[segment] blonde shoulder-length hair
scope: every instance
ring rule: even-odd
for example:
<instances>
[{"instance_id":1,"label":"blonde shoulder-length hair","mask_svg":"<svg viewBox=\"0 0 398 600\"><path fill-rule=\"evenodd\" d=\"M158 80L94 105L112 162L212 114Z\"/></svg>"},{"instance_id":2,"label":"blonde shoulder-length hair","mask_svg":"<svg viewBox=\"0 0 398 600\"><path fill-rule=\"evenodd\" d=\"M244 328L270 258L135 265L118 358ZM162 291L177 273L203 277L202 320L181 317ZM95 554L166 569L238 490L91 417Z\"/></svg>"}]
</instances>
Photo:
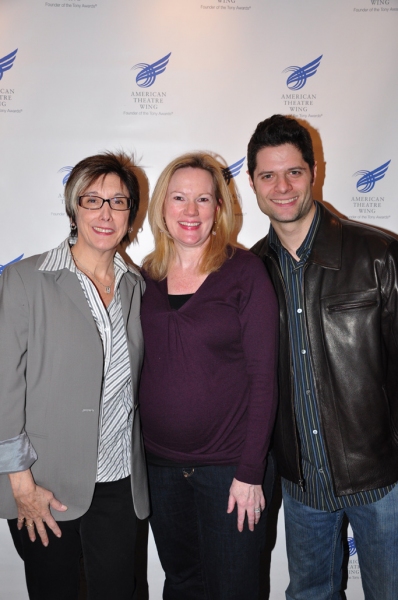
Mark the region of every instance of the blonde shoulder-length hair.
<instances>
[{"instance_id":1,"label":"blonde shoulder-length hair","mask_svg":"<svg viewBox=\"0 0 398 600\"><path fill-rule=\"evenodd\" d=\"M175 255L175 248L173 239L166 229L163 216L163 210L168 187L172 177L177 170L185 168L201 169L209 172L213 179L215 196L218 207L216 215L216 223L213 231L215 235L210 235L199 264L199 272L208 274L218 270L227 258L231 257L234 251L234 245L232 241L235 225L233 199L223 174L222 167L214 157L203 152L185 154L173 160L162 172L157 182L149 205L148 214L149 221L155 242L155 250L144 259L143 267L152 279L159 280L166 278L169 266Z\"/></svg>"}]
</instances>

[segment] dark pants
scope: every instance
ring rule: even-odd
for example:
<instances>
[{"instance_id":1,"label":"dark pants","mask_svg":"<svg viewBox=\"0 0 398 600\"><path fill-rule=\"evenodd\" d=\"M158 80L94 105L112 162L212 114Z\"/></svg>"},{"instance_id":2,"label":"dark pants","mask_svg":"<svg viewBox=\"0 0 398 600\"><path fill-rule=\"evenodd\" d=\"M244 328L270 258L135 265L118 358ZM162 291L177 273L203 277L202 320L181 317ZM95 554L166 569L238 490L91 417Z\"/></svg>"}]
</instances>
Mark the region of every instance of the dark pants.
<instances>
[{"instance_id":1,"label":"dark pants","mask_svg":"<svg viewBox=\"0 0 398 600\"><path fill-rule=\"evenodd\" d=\"M166 574L163 596L164 600L257 600L259 592L259 577L260 557L265 541L267 511L264 512L254 532L249 531L246 522L243 533L237 530L237 513L227 514L229 491L236 469L232 466L211 466L186 469L149 465L149 472L152 513L150 520L161 563ZM268 506L271 500L274 478L273 462L270 457L264 485L264 492Z\"/></svg>"},{"instance_id":2,"label":"dark pants","mask_svg":"<svg viewBox=\"0 0 398 600\"><path fill-rule=\"evenodd\" d=\"M25 526L18 532L16 519L10 520L9 525L15 546L25 565L25 573L30 600L76 600L78 597L80 556L83 552L84 566L89 600L132 600L134 591L134 555L136 531L136 517L132 501L130 477L114 482L96 484L94 495L90 508L81 518L69 521L57 521L63 535L59 539L47 528L50 542L47 548L43 546L38 536L35 542L30 541Z\"/></svg>"}]
</instances>

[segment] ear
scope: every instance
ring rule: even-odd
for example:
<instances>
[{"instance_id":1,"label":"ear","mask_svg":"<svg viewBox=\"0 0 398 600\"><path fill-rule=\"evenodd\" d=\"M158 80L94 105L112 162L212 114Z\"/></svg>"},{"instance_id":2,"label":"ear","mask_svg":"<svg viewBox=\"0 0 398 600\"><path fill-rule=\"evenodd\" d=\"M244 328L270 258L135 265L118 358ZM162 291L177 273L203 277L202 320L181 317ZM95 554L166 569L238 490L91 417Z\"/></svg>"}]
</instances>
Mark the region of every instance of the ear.
<instances>
[{"instance_id":1,"label":"ear","mask_svg":"<svg viewBox=\"0 0 398 600\"><path fill-rule=\"evenodd\" d=\"M255 189L254 184L250 175L249 171L247 170L246 172L248 176L250 186L254 192L255 194Z\"/></svg>"},{"instance_id":2,"label":"ear","mask_svg":"<svg viewBox=\"0 0 398 600\"><path fill-rule=\"evenodd\" d=\"M316 178L317 172L317 163L315 160L312 176L312 184L313 186Z\"/></svg>"}]
</instances>

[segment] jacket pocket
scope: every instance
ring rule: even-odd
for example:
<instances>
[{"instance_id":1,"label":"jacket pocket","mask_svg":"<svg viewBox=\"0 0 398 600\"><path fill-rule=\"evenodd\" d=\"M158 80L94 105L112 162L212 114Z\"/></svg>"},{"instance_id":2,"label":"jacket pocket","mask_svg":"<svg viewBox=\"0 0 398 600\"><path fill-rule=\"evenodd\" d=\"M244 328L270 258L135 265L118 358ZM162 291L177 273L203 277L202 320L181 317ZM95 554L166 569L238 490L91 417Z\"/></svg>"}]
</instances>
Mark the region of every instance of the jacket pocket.
<instances>
[{"instance_id":1,"label":"jacket pocket","mask_svg":"<svg viewBox=\"0 0 398 600\"><path fill-rule=\"evenodd\" d=\"M337 294L325 297L321 301L321 314L323 334L323 347L327 353L330 366L337 377L342 368L347 373L351 371L351 376L363 381L377 370L380 381L382 370L381 362L382 356L381 342L382 336L380 324L380 311L381 307L377 290L372 289L365 291L350 292L345 294ZM373 387L374 383L369 382L369 386Z\"/></svg>"},{"instance_id":2,"label":"jacket pocket","mask_svg":"<svg viewBox=\"0 0 398 600\"><path fill-rule=\"evenodd\" d=\"M379 297L377 289L368 289L370 290L357 291L340 294L336 294L323 297L321 301L324 310L329 314L338 313L348 311L354 311L367 309L377 307L379 304Z\"/></svg>"},{"instance_id":3,"label":"jacket pocket","mask_svg":"<svg viewBox=\"0 0 398 600\"><path fill-rule=\"evenodd\" d=\"M375 300L363 300L365 301L360 301L344 302L342 303L329 305L327 308L328 312L336 312L361 309L370 307L377 306L378 302Z\"/></svg>"}]
</instances>

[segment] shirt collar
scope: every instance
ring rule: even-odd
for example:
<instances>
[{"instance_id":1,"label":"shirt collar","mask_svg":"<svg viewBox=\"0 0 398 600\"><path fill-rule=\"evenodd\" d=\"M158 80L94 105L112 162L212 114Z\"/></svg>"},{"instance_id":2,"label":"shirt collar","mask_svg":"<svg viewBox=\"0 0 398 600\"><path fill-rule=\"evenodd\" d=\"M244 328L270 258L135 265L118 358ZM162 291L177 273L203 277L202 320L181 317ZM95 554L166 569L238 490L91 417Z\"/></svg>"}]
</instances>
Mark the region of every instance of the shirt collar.
<instances>
[{"instance_id":1,"label":"shirt collar","mask_svg":"<svg viewBox=\"0 0 398 600\"><path fill-rule=\"evenodd\" d=\"M39 269L39 271L45 271L50 272L67 269L76 274L76 267L71 252L71 248L77 241L73 238L66 238L59 246L49 251ZM126 263L119 253L116 253L114 257L115 275L117 276L119 271L121 275L129 271L136 275L138 274L136 269L130 265Z\"/></svg>"},{"instance_id":2,"label":"shirt collar","mask_svg":"<svg viewBox=\"0 0 398 600\"><path fill-rule=\"evenodd\" d=\"M70 238L66 238L59 246L49 251L38 270L51 272L61 270L66 268L72 272L76 272L76 269L70 249L70 245L75 243Z\"/></svg>"}]
</instances>

